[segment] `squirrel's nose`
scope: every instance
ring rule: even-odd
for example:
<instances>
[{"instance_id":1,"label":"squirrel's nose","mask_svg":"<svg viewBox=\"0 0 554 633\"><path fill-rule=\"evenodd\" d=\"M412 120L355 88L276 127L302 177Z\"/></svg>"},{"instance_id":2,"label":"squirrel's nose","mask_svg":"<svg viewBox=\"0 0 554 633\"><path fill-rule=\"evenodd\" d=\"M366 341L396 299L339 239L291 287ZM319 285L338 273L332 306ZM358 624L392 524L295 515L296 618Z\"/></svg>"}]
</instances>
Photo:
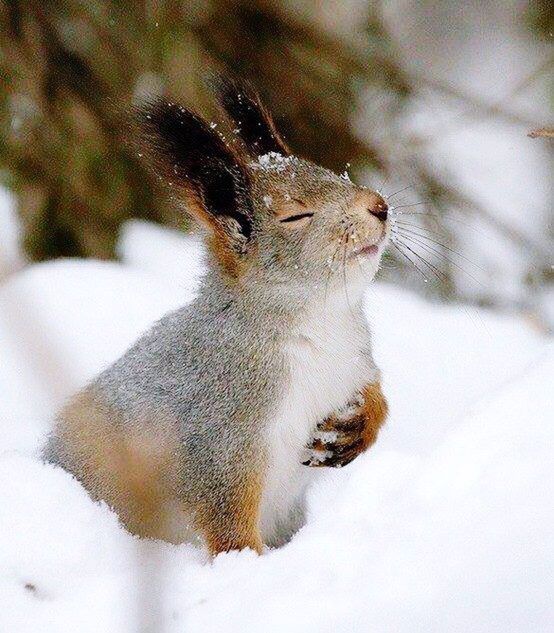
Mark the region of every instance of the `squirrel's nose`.
<instances>
[{"instance_id":1,"label":"squirrel's nose","mask_svg":"<svg viewBox=\"0 0 554 633\"><path fill-rule=\"evenodd\" d=\"M376 192L366 188L360 188L357 192L355 198L354 207L358 213L363 214L368 212L384 223L388 217L388 206L382 196Z\"/></svg>"},{"instance_id":2,"label":"squirrel's nose","mask_svg":"<svg viewBox=\"0 0 554 633\"><path fill-rule=\"evenodd\" d=\"M375 192L371 192L367 199L367 209L373 216L377 217L380 221L385 222L388 216L388 205L384 200L379 194Z\"/></svg>"},{"instance_id":3,"label":"squirrel's nose","mask_svg":"<svg viewBox=\"0 0 554 633\"><path fill-rule=\"evenodd\" d=\"M384 222L387 220L388 214L388 208L386 204L382 207L376 208L368 208L369 212L380 220Z\"/></svg>"}]
</instances>

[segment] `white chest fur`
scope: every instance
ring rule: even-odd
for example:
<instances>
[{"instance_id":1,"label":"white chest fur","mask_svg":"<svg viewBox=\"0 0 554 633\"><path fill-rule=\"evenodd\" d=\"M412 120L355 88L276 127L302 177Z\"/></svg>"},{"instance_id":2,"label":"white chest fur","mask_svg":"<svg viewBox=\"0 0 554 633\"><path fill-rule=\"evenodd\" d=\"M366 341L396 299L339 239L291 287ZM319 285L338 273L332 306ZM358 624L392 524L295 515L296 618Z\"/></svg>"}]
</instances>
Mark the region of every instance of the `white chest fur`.
<instances>
[{"instance_id":1,"label":"white chest fur","mask_svg":"<svg viewBox=\"0 0 554 633\"><path fill-rule=\"evenodd\" d=\"M342 406L362 387L376 378L377 371L369 354L369 332L361 314L356 314L347 306L326 304L326 308L315 310L291 335L285 351L288 359L290 377L276 416L270 423L269 461L262 500L260 526L264 542L279 544L301 520L306 486L323 470L302 465L306 457L306 445L312 437L317 423Z\"/></svg>"}]
</instances>

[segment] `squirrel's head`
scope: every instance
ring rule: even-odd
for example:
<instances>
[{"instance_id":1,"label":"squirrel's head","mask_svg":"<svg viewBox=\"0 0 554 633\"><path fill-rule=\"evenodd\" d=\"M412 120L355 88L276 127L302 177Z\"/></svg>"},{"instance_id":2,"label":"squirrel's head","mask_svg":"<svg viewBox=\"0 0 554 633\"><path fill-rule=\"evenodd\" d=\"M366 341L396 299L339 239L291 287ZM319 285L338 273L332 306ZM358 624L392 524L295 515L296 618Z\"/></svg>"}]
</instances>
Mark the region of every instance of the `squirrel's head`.
<instances>
[{"instance_id":1,"label":"squirrel's head","mask_svg":"<svg viewBox=\"0 0 554 633\"><path fill-rule=\"evenodd\" d=\"M334 283L363 285L375 275L390 233L387 204L380 194L310 162L292 155L275 128L270 116L250 87L221 79L216 84L217 99L233 125L235 137L228 143L214 123L210 124L196 114L179 105L159 99L146 104L137 111L142 140L155 172L170 185L187 212L206 229L208 249L229 280L235 282L282 285L308 292Z\"/></svg>"}]
</instances>

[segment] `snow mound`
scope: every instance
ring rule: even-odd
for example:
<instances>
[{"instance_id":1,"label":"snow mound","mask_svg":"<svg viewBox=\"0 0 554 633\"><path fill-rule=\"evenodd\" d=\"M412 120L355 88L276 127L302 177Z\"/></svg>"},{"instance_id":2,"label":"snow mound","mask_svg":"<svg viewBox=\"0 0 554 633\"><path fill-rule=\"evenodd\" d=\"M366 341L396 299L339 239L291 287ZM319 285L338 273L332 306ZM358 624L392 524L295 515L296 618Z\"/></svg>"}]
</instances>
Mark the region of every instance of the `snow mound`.
<instances>
[{"instance_id":1,"label":"snow mound","mask_svg":"<svg viewBox=\"0 0 554 633\"><path fill-rule=\"evenodd\" d=\"M367 313L373 324L377 359L382 368L392 414L377 446L342 471L331 471L311 490L307 524L287 546L258 557L251 552L231 552L211 561L195 546L140 541L124 531L107 505L93 503L78 482L64 471L42 463L34 456L53 414L67 396L114 359L157 317L194 297L203 254L197 240L136 220L125 227L120 243L121 263L68 260L33 266L11 277L0 289L0 571L0 631L97 632L165 631L416 632L421 631L544 632L554 619L549 593L554 559L549 531L554 519L551 497L554 402L554 345L517 318L453 306L432 305L393 287L375 284L368 293Z\"/></svg>"}]
</instances>

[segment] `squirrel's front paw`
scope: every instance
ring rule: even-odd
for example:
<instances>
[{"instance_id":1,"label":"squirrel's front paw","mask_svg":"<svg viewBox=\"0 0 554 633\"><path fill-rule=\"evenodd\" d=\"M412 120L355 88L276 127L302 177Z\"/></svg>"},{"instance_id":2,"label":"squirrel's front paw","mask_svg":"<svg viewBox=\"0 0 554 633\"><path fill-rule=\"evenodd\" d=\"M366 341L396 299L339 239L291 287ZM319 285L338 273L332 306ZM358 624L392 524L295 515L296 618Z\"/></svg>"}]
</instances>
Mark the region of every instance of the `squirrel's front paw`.
<instances>
[{"instance_id":1,"label":"squirrel's front paw","mask_svg":"<svg viewBox=\"0 0 554 633\"><path fill-rule=\"evenodd\" d=\"M318 425L312 441L307 447L309 451L309 458L302 464L311 467L342 467L348 464L364 451L367 445L364 439L365 418L360 408L360 403L354 401L349 403L344 409L331 416Z\"/></svg>"}]
</instances>

